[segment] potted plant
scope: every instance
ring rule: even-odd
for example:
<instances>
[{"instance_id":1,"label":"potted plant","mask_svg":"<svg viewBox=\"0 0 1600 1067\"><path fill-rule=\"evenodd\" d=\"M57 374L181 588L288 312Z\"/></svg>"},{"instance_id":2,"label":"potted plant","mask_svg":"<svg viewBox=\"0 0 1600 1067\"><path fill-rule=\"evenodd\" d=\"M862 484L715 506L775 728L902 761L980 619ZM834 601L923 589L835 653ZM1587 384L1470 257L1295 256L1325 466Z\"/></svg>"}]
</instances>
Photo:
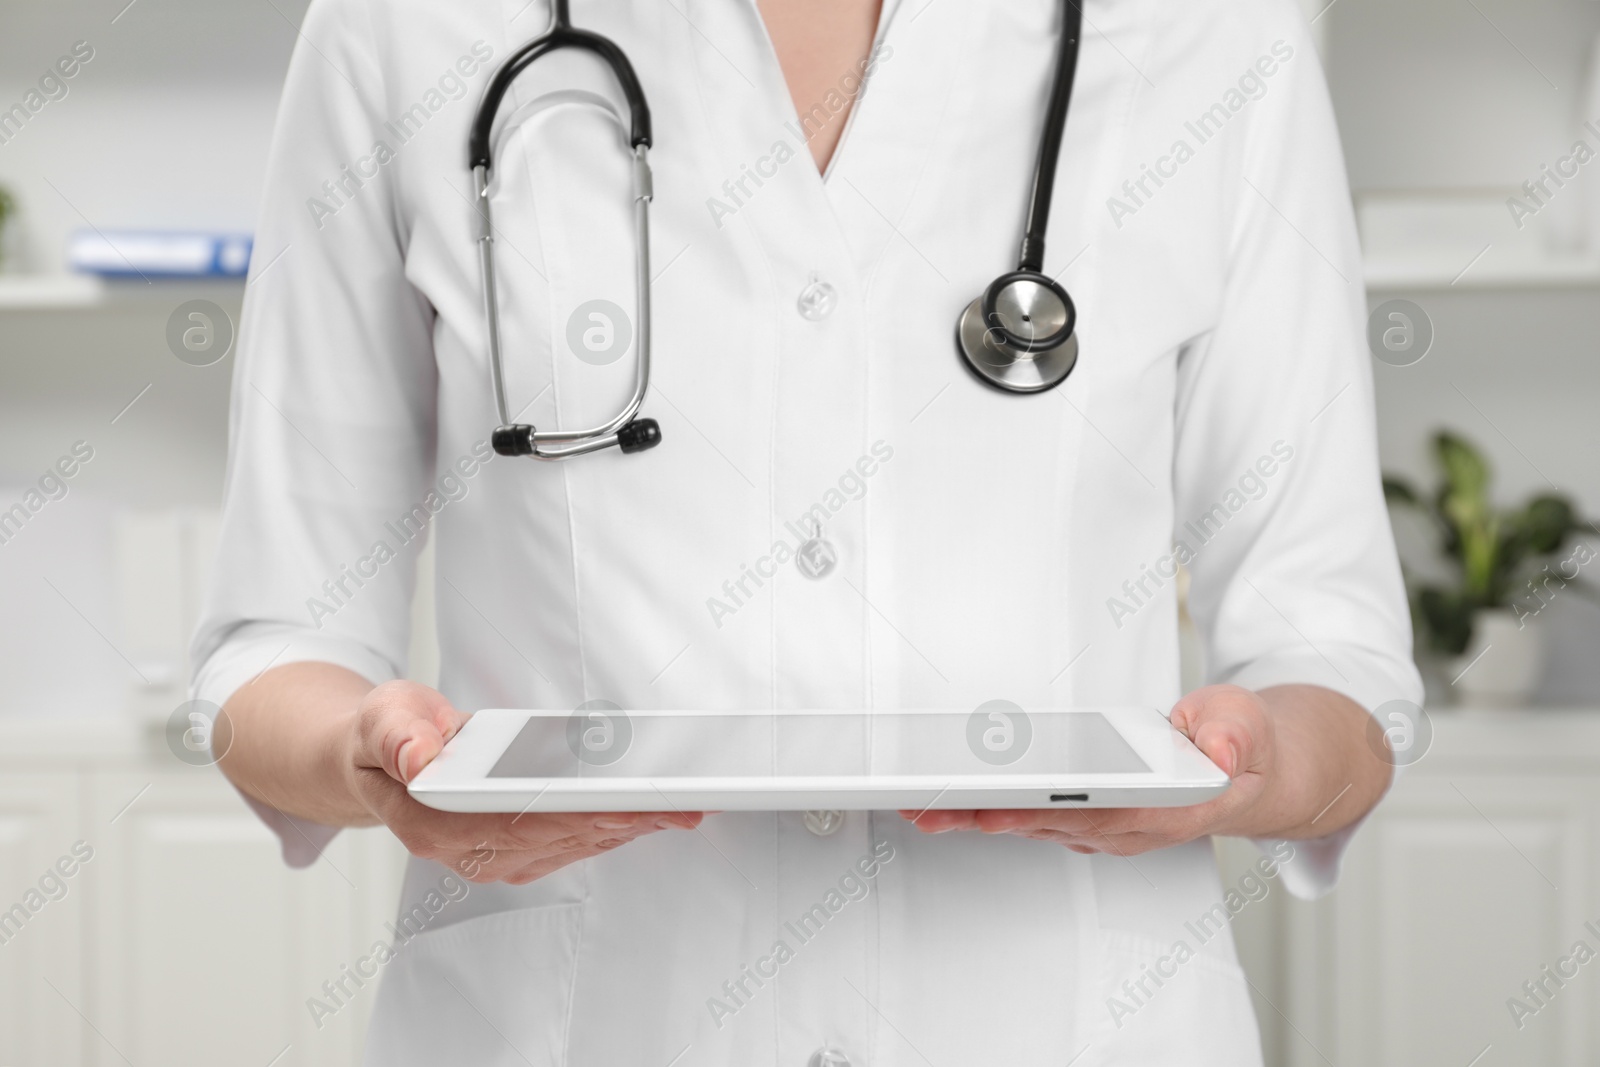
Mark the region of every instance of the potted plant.
<instances>
[{"instance_id":1,"label":"potted plant","mask_svg":"<svg viewBox=\"0 0 1600 1067\"><path fill-rule=\"evenodd\" d=\"M0 183L0 273L6 269L9 249L11 244L9 232L16 216L16 201L9 189Z\"/></svg>"},{"instance_id":2,"label":"potted plant","mask_svg":"<svg viewBox=\"0 0 1600 1067\"><path fill-rule=\"evenodd\" d=\"M1600 555L1579 537L1600 532L1593 523L1581 520L1567 497L1553 493L1536 494L1518 509L1498 509L1488 497L1491 473L1487 462L1470 442L1445 430L1433 437L1433 453L1442 481L1430 500L1401 478L1386 476L1383 483L1386 501L1420 511L1438 531L1440 549L1451 575L1447 583L1413 583L1412 608L1415 629L1431 651L1444 659L1444 670L1464 704L1523 705L1535 689L1543 663L1543 643L1533 621L1557 596L1570 591L1600 603L1600 595L1583 569Z\"/></svg>"}]
</instances>

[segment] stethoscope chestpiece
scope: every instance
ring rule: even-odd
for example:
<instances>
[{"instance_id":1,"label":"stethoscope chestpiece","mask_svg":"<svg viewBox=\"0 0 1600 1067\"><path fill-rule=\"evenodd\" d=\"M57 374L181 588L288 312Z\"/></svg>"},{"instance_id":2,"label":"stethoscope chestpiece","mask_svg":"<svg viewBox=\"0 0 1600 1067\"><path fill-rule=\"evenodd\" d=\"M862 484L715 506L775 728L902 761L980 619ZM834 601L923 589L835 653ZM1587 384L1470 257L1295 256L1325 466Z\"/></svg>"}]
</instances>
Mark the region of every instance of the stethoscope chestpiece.
<instances>
[{"instance_id":1,"label":"stethoscope chestpiece","mask_svg":"<svg viewBox=\"0 0 1600 1067\"><path fill-rule=\"evenodd\" d=\"M1047 391L1063 382L1077 362L1076 307L1063 287L1039 271L1020 269L1000 276L965 308L958 322L957 341L966 366L983 382L1004 391L1023 394Z\"/></svg>"}]
</instances>

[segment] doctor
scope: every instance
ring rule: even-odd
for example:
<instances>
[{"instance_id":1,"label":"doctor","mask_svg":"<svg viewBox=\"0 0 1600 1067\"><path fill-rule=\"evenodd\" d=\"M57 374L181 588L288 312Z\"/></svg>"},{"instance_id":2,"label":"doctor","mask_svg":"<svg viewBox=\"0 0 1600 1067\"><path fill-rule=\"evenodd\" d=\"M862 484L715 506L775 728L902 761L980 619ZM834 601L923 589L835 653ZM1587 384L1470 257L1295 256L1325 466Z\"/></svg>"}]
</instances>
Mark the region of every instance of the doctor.
<instances>
[{"instance_id":1,"label":"doctor","mask_svg":"<svg viewBox=\"0 0 1600 1067\"><path fill-rule=\"evenodd\" d=\"M1361 269L1334 121L1308 32L1290 0L1088 0L1041 271L1072 294L1080 356L1064 383L1032 396L993 389L961 363L955 318L1017 255L1066 4L904 0L576 0L571 22L618 42L653 109L652 374L642 413L660 423L660 446L549 462L499 454L467 142L475 108L496 69L553 18L544 0L314 0L278 116L241 335L218 579L196 645L196 695L227 707L223 769L281 836L289 863L309 864L340 826L386 823L412 853L402 911L449 878L471 879L385 969L367 1052L371 1064L769 1065L780 1066L1259 1064L1255 1019L1227 926L1241 897L1218 878L1210 834L1258 839L1260 885L1311 897L1332 886L1347 838L1388 786L1390 768L1366 741L1371 708L1420 695L1398 570L1379 488ZM1177 811L462 816L420 808L403 788L475 707L572 707L593 699L639 708L971 707L999 697L1027 706L1158 705L1235 779L1218 801ZM630 151L600 99L628 115L613 78L592 56L563 52L525 70L501 110L492 187L505 391L513 420L546 429L594 426L630 394L640 343ZM436 544L440 691L405 682L416 560L426 538ZM1188 570L1210 686L1179 690L1178 565ZM838 738L865 761L866 737Z\"/></svg>"}]
</instances>

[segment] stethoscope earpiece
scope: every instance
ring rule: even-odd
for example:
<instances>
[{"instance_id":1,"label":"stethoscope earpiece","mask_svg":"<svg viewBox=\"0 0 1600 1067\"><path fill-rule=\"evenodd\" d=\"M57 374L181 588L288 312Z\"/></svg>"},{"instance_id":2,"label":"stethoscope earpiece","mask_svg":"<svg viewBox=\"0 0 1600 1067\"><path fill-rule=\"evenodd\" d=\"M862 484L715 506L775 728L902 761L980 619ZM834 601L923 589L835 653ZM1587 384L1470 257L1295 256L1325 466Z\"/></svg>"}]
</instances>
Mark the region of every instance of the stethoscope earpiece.
<instances>
[{"instance_id":1,"label":"stethoscope earpiece","mask_svg":"<svg viewBox=\"0 0 1600 1067\"><path fill-rule=\"evenodd\" d=\"M570 455L578 455L615 445L624 453L636 453L650 449L661 443L662 435L658 422L651 418L634 418L613 433L582 442L582 451L569 451L564 454L541 455L541 447L535 426L527 424L514 424L499 426L492 432L491 443L495 453L504 456L537 456L541 458L564 458Z\"/></svg>"},{"instance_id":2,"label":"stethoscope earpiece","mask_svg":"<svg viewBox=\"0 0 1600 1067\"><path fill-rule=\"evenodd\" d=\"M658 422L651 418L636 418L617 432L617 444L623 453L634 453L650 449L661 442L661 433Z\"/></svg>"},{"instance_id":3,"label":"stethoscope earpiece","mask_svg":"<svg viewBox=\"0 0 1600 1067\"><path fill-rule=\"evenodd\" d=\"M491 443L495 453L502 456L516 456L533 455L535 451L534 434L536 429L531 425L525 424L501 425L492 432Z\"/></svg>"}]
</instances>

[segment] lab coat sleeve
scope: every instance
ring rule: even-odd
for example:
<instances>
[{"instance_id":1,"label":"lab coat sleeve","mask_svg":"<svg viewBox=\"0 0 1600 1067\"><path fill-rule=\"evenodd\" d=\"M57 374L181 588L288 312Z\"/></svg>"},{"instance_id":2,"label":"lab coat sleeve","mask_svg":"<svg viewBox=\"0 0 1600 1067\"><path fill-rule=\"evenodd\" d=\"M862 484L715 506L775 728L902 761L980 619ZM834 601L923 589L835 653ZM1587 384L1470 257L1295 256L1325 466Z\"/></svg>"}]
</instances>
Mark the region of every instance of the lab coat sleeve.
<instances>
[{"instance_id":1,"label":"lab coat sleeve","mask_svg":"<svg viewBox=\"0 0 1600 1067\"><path fill-rule=\"evenodd\" d=\"M1275 38L1293 50L1261 98L1249 103L1248 126L1234 130L1220 181L1225 209L1226 271L1218 317L1180 356L1175 461L1175 544L1189 548L1191 612L1202 635L1207 681L1259 689L1289 683L1316 684L1347 695L1370 711L1393 699L1422 702L1422 684L1411 658L1410 618L1381 488L1361 260L1335 120L1320 68L1303 22L1286 1L1258 0L1264 55ZM1332 889L1352 827L1317 841L1293 841L1294 857L1282 867L1286 888L1307 899Z\"/></svg>"},{"instance_id":2,"label":"lab coat sleeve","mask_svg":"<svg viewBox=\"0 0 1600 1067\"><path fill-rule=\"evenodd\" d=\"M430 339L433 310L405 277L405 242L394 168L382 156L386 103L366 0L314 0L290 64L270 152L232 382L229 455L215 579L192 647L194 698L221 705L270 665L319 660L347 667L376 685L404 672L416 556L426 533L435 426L436 375ZM252 799L252 805L281 837L287 862L310 864L337 831L303 822Z\"/></svg>"}]
</instances>

